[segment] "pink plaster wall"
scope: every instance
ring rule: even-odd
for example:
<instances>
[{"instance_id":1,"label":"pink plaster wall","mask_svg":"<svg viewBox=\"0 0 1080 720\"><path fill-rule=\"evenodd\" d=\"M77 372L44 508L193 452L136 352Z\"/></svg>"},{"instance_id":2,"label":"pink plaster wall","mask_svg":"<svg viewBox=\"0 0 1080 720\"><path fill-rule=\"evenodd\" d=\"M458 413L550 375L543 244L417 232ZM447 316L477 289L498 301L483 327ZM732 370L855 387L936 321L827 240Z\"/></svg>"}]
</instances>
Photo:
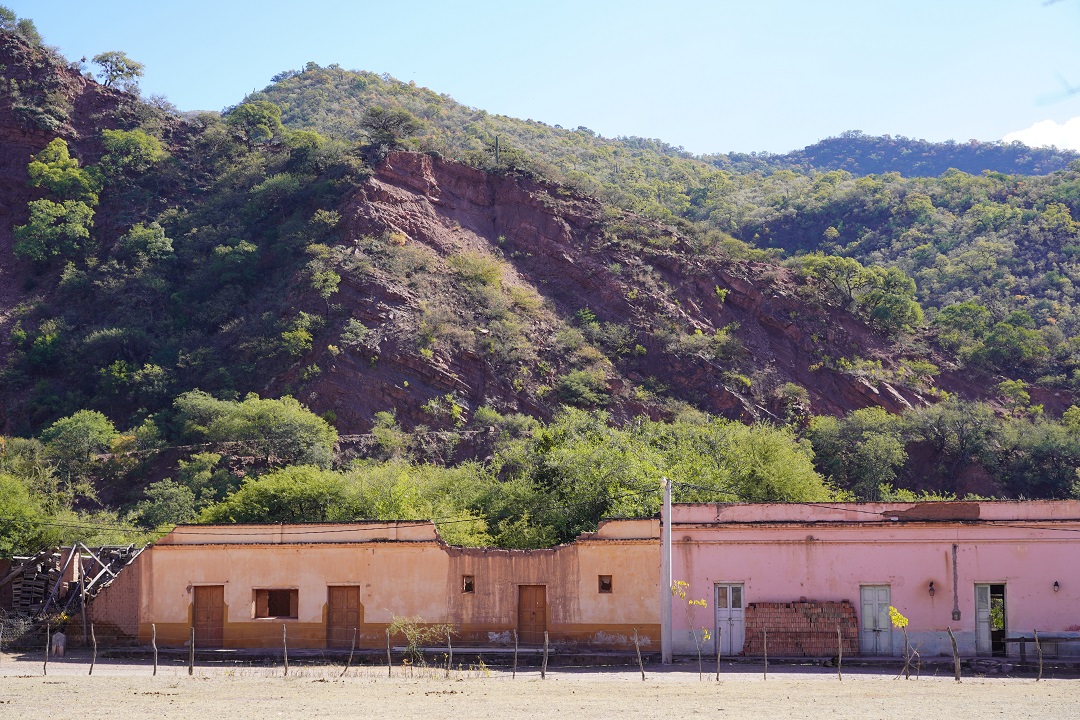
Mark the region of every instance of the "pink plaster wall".
<instances>
[{"instance_id":1,"label":"pink plaster wall","mask_svg":"<svg viewBox=\"0 0 1080 720\"><path fill-rule=\"evenodd\" d=\"M860 585L890 584L892 604L910 619L909 633L934 654L947 650L946 627L958 632L962 653L975 652L975 583L1006 584L1007 629L1012 632L1080 630L1080 501L1020 503L954 503L964 521L907 519L942 514L942 507L921 509L925 504L837 504L827 509L804 505L676 505L673 511L673 578L690 581L690 596L710 598L709 608L695 608L691 616L695 628L712 626L712 588L716 583L740 582L745 584L745 603L808 600L852 602L861 614ZM692 627L685 613L677 606L674 616L676 642ZM954 594L952 544L958 544L956 600L962 619L953 621ZM931 580L936 585L934 598L927 592Z\"/></svg>"}]
</instances>

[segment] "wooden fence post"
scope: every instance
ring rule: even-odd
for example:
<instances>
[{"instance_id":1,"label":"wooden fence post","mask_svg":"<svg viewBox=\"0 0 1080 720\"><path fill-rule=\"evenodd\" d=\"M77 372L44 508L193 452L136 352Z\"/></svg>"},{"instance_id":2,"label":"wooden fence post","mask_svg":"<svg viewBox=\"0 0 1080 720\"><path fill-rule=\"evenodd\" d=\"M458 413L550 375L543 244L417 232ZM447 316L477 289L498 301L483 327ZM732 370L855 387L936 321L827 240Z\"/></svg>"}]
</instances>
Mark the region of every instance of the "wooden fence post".
<instances>
[{"instance_id":1,"label":"wooden fence post","mask_svg":"<svg viewBox=\"0 0 1080 720\"><path fill-rule=\"evenodd\" d=\"M640 650L639 637L635 626L634 631L633 638L638 662L642 677L642 681L645 681L645 673Z\"/></svg>"},{"instance_id":2,"label":"wooden fence post","mask_svg":"<svg viewBox=\"0 0 1080 720\"><path fill-rule=\"evenodd\" d=\"M88 675L92 675L93 670L96 662L97 648L97 644L93 621L90 624L90 634L92 645L92 652L91 663L89 668Z\"/></svg>"},{"instance_id":3,"label":"wooden fence post","mask_svg":"<svg viewBox=\"0 0 1080 720\"><path fill-rule=\"evenodd\" d=\"M392 676L392 661L391 656L390 635L390 631L388 627L386 630L386 648L387 654L388 674L388 678Z\"/></svg>"},{"instance_id":4,"label":"wooden fence post","mask_svg":"<svg viewBox=\"0 0 1080 720\"><path fill-rule=\"evenodd\" d=\"M763 680L767 680L768 666L768 656L767 629L763 629L763 645L764 665L764 669Z\"/></svg>"},{"instance_id":5,"label":"wooden fence post","mask_svg":"<svg viewBox=\"0 0 1080 720\"><path fill-rule=\"evenodd\" d=\"M287 627L283 622L283 654L284 674L287 678L289 668L288 661L287 638Z\"/></svg>"},{"instance_id":6,"label":"wooden fence post","mask_svg":"<svg viewBox=\"0 0 1080 720\"><path fill-rule=\"evenodd\" d=\"M513 630L514 644L514 651L513 666L512 679L516 679L516 671L518 663L518 634L516 630Z\"/></svg>"},{"instance_id":7,"label":"wooden fence post","mask_svg":"<svg viewBox=\"0 0 1080 720\"><path fill-rule=\"evenodd\" d=\"M339 677L343 677L346 673L349 668L350 668L356 646L357 628L354 627L353 632L351 649L348 658L347 662L344 669Z\"/></svg>"},{"instance_id":8,"label":"wooden fence post","mask_svg":"<svg viewBox=\"0 0 1080 720\"><path fill-rule=\"evenodd\" d=\"M188 674L193 676L193 672L195 653L195 629L193 624L190 631L189 655Z\"/></svg>"},{"instance_id":9,"label":"wooden fence post","mask_svg":"<svg viewBox=\"0 0 1080 720\"><path fill-rule=\"evenodd\" d=\"M1037 630L1033 631L1035 644L1038 656L1038 673L1036 681L1037 682L1041 680L1043 673L1043 655L1040 641L1038 635Z\"/></svg>"},{"instance_id":10,"label":"wooden fence post","mask_svg":"<svg viewBox=\"0 0 1080 720\"><path fill-rule=\"evenodd\" d=\"M45 651L43 667L43 675L47 675L47 667L50 650L51 640L51 629L48 620L46 624L45 647Z\"/></svg>"},{"instance_id":11,"label":"wooden fence post","mask_svg":"<svg viewBox=\"0 0 1080 720\"><path fill-rule=\"evenodd\" d=\"M720 681L722 653L722 627L718 626L716 639L717 655L716 682Z\"/></svg>"},{"instance_id":12,"label":"wooden fence post","mask_svg":"<svg viewBox=\"0 0 1080 720\"><path fill-rule=\"evenodd\" d=\"M450 674L450 670L452 666L453 662L453 652L451 638L451 630L447 628L448 659L446 673L446 677L448 678Z\"/></svg>"},{"instance_id":13,"label":"wooden fence post","mask_svg":"<svg viewBox=\"0 0 1080 720\"><path fill-rule=\"evenodd\" d=\"M545 630L544 637L544 644L543 659L541 671L541 678L546 679L546 671L548 662L549 640L548 632Z\"/></svg>"},{"instance_id":14,"label":"wooden fence post","mask_svg":"<svg viewBox=\"0 0 1080 720\"><path fill-rule=\"evenodd\" d=\"M961 669L960 660L956 640L951 627L946 627L950 638L952 648L954 663L954 677L956 682L961 682Z\"/></svg>"},{"instance_id":15,"label":"wooden fence post","mask_svg":"<svg viewBox=\"0 0 1080 720\"><path fill-rule=\"evenodd\" d=\"M840 624L837 625L838 647L838 653L837 666L838 678L842 683L842 670L841 670L843 654L843 639Z\"/></svg>"},{"instance_id":16,"label":"wooden fence post","mask_svg":"<svg viewBox=\"0 0 1080 720\"><path fill-rule=\"evenodd\" d=\"M156 642L156 623L152 623L152 638L153 660L153 675L156 676L158 668L158 648Z\"/></svg>"}]
</instances>

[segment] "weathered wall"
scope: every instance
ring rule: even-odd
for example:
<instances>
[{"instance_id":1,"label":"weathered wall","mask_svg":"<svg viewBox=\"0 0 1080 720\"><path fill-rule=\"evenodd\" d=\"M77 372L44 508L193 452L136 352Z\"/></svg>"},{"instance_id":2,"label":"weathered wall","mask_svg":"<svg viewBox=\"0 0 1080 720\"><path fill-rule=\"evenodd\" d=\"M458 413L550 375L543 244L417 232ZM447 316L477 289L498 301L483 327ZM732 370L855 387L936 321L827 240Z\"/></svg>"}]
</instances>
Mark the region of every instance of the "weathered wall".
<instances>
[{"instance_id":1,"label":"weathered wall","mask_svg":"<svg viewBox=\"0 0 1080 720\"><path fill-rule=\"evenodd\" d=\"M95 636L99 643L107 645L134 644L139 641L139 628L142 585L142 568L147 556L145 551L118 573L117 577L88 604L87 613L88 620L93 623ZM81 624L77 618L71 622L81 630Z\"/></svg>"},{"instance_id":2,"label":"weathered wall","mask_svg":"<svg viewBox=\"0 0 1080 720\"><path fill-rule=\"evenodd\" d=\"M148 641L151 623L156 623L160 645L182 645L189 639L194 586L224 585L225 600L224 647L278 647L284 623L291 647L325 647L328 586L359 586L363 610L358 646L382 647L386 629L396 616L417 617L432 623L454 623L461 644L512 642L510 632L517 628L518 585L545 585L547 597L546 626L553 642L606 647L628 647L635 626L646 646L659 643L658 610L659 577L654 538L610 540L591 535L573 544L547 550L521 551L451 548L432 540L326 542L335 526L277 526L264 528L215 526L195 530L184 527L141 555L139 638ZM255 618L254 596L257 589L294 589L298 591L297 618ZM401 527L400 536L411 537L433 536L431 525ZM612 575L612 593L599 593L598 575ZM462 576L473 575L476 589L470 593L462 592ZM357 531L344 532L344 537L365 537ZM214 544L197 543L214 537ZM656 523L641 526L648 532Z\"/></svg>"},{"instance_id":3,"label":"weathered wall","mask_svg":"<svg viewBox=\"0 0 1080 720\"><path fill-rule=\"evenodd\" d=\"M975 505L976 520L907 520L896 508L915 518L917 506L838 505L838 511L797 505L675 506L673 575L691 582L691 595L708 597L715 583L744 583L744 602L849 601L859 608L861 585L890 585L891 603L910 619L909 634L925 656L951 652L946 628L956 631L961 654L976 653L975 583L1006 584L1006 629L1017 632L1069 632L1079 630L1076 609L1080 604L1080 519L1080 503L957 503L962 506ZM691 651L687 639L690 626L684 614L675 613L675 651ZM693 608L694 626L712 627L712 602L708 609ZM902 639L896 630L892 639L893 654L901 654ZM952 545L957 545L957 584L953 582ZM953 620L954 596L961 620ZM973 508L961 507L957 511L969 516ZM934 581L935 596L929 594L929 582Z\"/></svg>"}]
</instances>

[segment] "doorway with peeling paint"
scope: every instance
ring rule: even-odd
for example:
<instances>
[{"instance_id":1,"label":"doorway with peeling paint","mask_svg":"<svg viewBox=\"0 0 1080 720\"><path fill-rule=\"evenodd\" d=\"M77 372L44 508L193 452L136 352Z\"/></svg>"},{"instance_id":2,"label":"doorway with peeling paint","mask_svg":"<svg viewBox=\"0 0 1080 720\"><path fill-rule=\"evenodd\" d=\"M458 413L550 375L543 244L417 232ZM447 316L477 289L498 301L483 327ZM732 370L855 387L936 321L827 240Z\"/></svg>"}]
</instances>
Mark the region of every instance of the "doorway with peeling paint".
<instances>
[{"instance_id":1,"label":"doorway with peeling paint","mask_svg":"<svg viewBox=\"0 0 1080 720\"><path fill-rule=\"evenodd\" d=\"M519 585L518 630L520 643L537 645L543 644L546 627L546 585Z\"/></svg>"}]
</instances>

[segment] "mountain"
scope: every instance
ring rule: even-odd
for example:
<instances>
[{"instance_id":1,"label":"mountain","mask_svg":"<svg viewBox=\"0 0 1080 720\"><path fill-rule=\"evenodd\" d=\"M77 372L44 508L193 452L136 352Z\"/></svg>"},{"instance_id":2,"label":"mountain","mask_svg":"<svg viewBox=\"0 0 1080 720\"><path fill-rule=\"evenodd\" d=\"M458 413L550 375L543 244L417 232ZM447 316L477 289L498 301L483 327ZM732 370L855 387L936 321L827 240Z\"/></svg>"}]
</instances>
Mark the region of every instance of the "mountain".
<instances>
[{"instance_id":1,"label":"mountain","mask_svg":"<svg viewBox=\"0 0 1080 720\"><path fill-rule=\"evenodd\" d=\"M179 114L166 103L103 86L38 42L0 31L0 181L4 203L0 239L0 428L19 452L0 453L0 482L24 476L42 502L66 511L96 496L113 513L136 511L142 525L203 517L296 520L361 515L487 518L470 541L533 547L573 537L606 513L647 514L655 509L648 485L669 467L713 484L681 490L687 499L821 499L846 493L875 498L902 491L1058 496L1070 493L1080 455L1080 424L1070 408L1080 373L1077 305L1080 181L1075 165L1040 176L951 170L933 178L809 168L740 172L653 140L617 139L493 115L392 78L311 65L288 73L224 113Z\"/></svg>"},{"instance_id":2,"label":"mountain","mask_svg":"<svg viewBox=\"0 0 1080 720\"><path fill-rule=\"evenodd\" d=\"M952 169L976 175L986 172L1023 175L1043 175L1063 170L1080 158L1080 153L1052 148L1033 148L1016 141L1010 143L970 141L963 143L952 141L937 143L897 136L871 136L858 131L847 131L836 137L827 138L803 149L783 154L759 153L734 153L710 155L703 158L718 168L743 173L788 170L804 173L842 171L858 176L898 173L905 177L937 177Z\"/></svg>"}]
</instances>

